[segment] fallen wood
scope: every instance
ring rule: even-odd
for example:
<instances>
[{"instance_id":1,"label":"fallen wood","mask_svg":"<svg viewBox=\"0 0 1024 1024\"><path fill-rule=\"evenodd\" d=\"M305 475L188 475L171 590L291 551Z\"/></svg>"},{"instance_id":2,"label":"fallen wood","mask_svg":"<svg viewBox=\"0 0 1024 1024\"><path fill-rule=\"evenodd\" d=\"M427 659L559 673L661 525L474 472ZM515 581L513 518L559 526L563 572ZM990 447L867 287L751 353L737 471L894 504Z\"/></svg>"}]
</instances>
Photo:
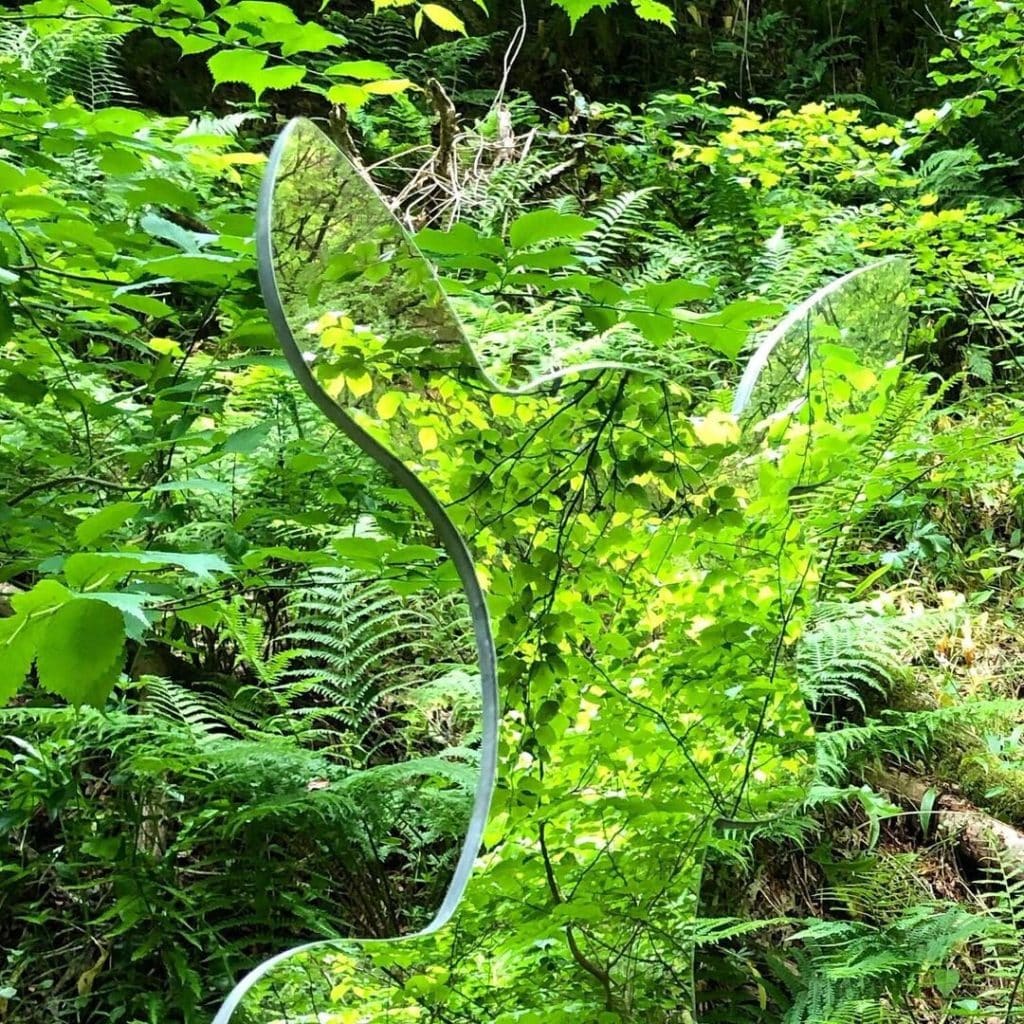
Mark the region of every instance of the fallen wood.
<instances>
[{"instance_id":1,"label":"fallen wood","mask_svg":"<svg viewBox=\"0 0 1024 1024\"><path fill-rule=\"evenodd\" d=\"M12 597L21 592L20 588L12 584L6 583L0 583L0 618L9 617L14 614L14 609L12 605Z\"/></svg>"},{"instance_id":2,"label":"fallen wood","mask_svg":"<svg viewBox=\"0 0 1024 1024\"><path fill-rule=\"evenodd\" d=\"M455 184L459 179L456 151L456 142L458 135L458 117L455 105L437 78L428 78L426 85L427 95L437 116L437 145L432 164L433 173L443 180Z\"/></svg>"},{"instance_id":3,"label":"fallen wood","mask_svg":"<svg viewBox=\"0 0 1024 1024\"><path fill-rule=\"evenodd\" d=\"M982 865L996 862L1005 867L1008 863L1024 872L1024 834L1016 828L986 813L964 798L946 791L936 797L931 807L936 819L935 830L937 835L950 837L972 859ZM933 787L927 781L906 772L883 768L865 773L866 781L908 809L921 810Z\"/></svg>"}]
</instances>

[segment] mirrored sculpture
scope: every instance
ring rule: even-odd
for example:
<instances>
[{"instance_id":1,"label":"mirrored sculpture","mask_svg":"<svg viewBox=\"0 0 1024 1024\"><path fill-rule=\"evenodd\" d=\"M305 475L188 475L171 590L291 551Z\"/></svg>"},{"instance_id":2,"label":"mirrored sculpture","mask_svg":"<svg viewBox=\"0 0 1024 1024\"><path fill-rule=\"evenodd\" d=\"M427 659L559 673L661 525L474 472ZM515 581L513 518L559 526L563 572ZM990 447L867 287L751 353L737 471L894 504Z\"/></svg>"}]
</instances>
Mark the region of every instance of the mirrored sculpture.
<instances>
[{"instance_id":1,"label":"mirrored sculpture","mask_svg":"<svg viewBox=\"0 0 1024 1024\"><path fill-rule=\"evenodd\" d=\"M791 508L802 529L812 535L818 526L814 515L804 517L805 503L821 502L829 511L823 518L831 532L849 494L828 491L831 481L849 473L849 463L883 418L904 357L909 317L910 266L900 258L888 258L852 271L816 291L759 340L733 397L732 412L752 433L762 432L762 447L751 466L771 466L777 482L789 491ZM700 1024L724 1024L783 1012L778 1008L799 987L787 990L779 950L800 951L799 928L786 918L836 913L829 885L846 870L841 862L820 865L785 829L776 834L771 814L757 821L723 823L723 842L706 855L699 914L707 920L738 918L750 924L734 936L702 945L695 953L696 1019ZM816 691L816 681L807 677L808 661L794 655L790 668L799 691L807 697L816 729L832 730L840 725L830 713L834 696ZM808 565L803 597L812 608L824 583L826 595L833 599L827 565ZM804 778L804 793L828 791L829 778L817 774L812 760ZM808 799L800 812L809 831L816 809ZM834 552L837 543L834 532L823 546ZM851 874L856 871L857 857L850 852ZM866 1004L861 1009L869 1015L880 1009ZM793 892L801 893L802 905L788 897Z\"/></svg>"},{"instance_id":2,"label":"mirrored sculpture","mask_svg":"<svg viewBox=\"0 0 1024 1024\"><path fill-rule=\"evenodd\" d=\"M548 999L599 1008L600 1023L692 1021L692 953L700 890L700 848L716 825L753 818L800 794L810 771L813 735L799 691L761 642L765 629L784 634L806 576L779 571L788 518L746 534L745 502L724 468L722 452L741 451L740 433L727 415L696 417L689 394L671 382L672 340L653 350L628 329L559 335L522 353L490 297L464 290L451 298L372 185L317 127L299 119L282 132L268 164L259 212L260 277L271 320L294 374L320 411L386 472L410 520L401 547L378 558L379 573L400 591L425 573L436 587L461 588L472 632L475 665L431 673L427 684L385 695L381 721L424 714L404 747L381 736L383 792L390 792L396 809L371 828L372 872L399 911L382 924L368 916L338 921L337 939L282 951L242 980L218 1014L217 1024L316 1020L324 1024L504 1021L506 985L529 986L537 1005L520 1022L541 1024ZM497 663L482 581L499 634L503 683L511 694L493 815L487 824L497 759ZM744 409L791 399L790 378L806 390L807 375L780 373L753 375ZM511 898L524 916L517 935L493 908ZM717 618L691 617L684 611L695 591ZM571 599L571 587L585 572L584 600ZM727 721L713 698L729 688ZM356 860L346 870L361 877L366 863ZM439 807L448 826L436 836Z\"/></svg>"},{"instance_id":3,"label":"mirrored sculpture","mask_svg":"<svg viewBox=\"0 0 1024 1024\"><path fill-rule=\"evenodd\" d=\"M891 257L857 269L825 285L796 307L759 341L734 393L732 413L744 421L756 422L773 415L796 414L809 405L808 414L828 420L832 406L839 410L866 406L876 393L877 374L903 355L908 329L910 273L906 260Z\"/></svg>"}]
</instances>

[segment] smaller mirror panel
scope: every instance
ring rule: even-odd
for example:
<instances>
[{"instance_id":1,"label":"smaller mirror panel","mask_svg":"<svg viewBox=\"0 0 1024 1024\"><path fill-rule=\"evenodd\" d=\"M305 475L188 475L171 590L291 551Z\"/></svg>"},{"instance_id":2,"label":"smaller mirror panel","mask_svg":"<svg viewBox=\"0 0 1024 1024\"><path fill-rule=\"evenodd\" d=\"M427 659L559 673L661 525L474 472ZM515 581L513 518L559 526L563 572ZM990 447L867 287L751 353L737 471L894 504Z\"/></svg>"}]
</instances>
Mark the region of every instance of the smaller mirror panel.
<instances>
[{"instance_id":1,"label":"smaller mirror panel","mask_svg":"<svg viewBox=\"0 0 1024 1024\"><path fill-rule=\"evenodd\" d=\"M407 365L451 368L466 360L466 340L427 262L414 249L374 188L320 130L306 120L290 122L279 142L278 161L273 173L272 211L269 225L273 252L273 285L289 331L280 333L283 346L313 368L318 384L336 403L352 408L367 404L374 393L393 383Z\"/></svg>"},{"instance_id":2,"label":"smaller mirror panel","mask_svg":"<svg viewBox=\"0 0 1024 1024\"><path fill-rule=\"evenodd\" d=\"M447 297L430 262L421 254L374 186L317 126L299 118L287 126L278 144L279 156L273 174L273 288L297 350L290 357L310 367L318 385L333 402L346 409L372 408L382 392L411 377L422 382L431 374L457 375L474 387L519 394L534 391L566 376L611 369L635 370L674 378L691 355L687 335L669 330L661 343L653 345L636 325L625 320L598 331L580 318L580 303L597 310L602 302L568 291L555 297L545 287L479 290L452 281L455 294ZM646 317L672 322L670 306L647 312ZM528 252L520 258L538 260L547 253ZM689 286L688 297L704 294L698 286ZM496 254L473 258L493 265ZM452 260L449 239L445 251Z\"/></svg>"},{"instance_id":3,"label":"smaller mirror panel","mask_svg":"<svg viewBox=\"0 0 1024 1024\"><path fill-rule=\"evenodd\" d=\"M866 407L874 395L879 372L902 357L908 329L910 268L905 260L892 258L858 269L828 284L798 306L761 341L750 360L734 396L733 413L747 422L757 422L777 414L795 414L810 405L805 414L828 421L843 409Z\"/></svg>"}]
</instances>

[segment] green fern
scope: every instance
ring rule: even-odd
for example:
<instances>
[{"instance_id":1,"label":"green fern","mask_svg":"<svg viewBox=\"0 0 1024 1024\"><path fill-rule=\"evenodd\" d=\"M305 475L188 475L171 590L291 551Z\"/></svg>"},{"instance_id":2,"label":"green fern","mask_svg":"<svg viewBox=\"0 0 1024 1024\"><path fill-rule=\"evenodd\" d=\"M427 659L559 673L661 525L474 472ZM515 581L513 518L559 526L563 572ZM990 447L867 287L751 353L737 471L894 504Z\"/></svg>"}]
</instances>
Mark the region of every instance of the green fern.
<instances>
[{"instance_id":1,"label":"green fern","mask_svg":"<svg viewBox=\"0 0 1024 1024\"><path fill-rule=\"evenodd\" d=\"M576 252L584 266L596 273L607 274L617 267L628 265L630 255L648 235L646 227L651 199L656 190L652 187L635 190L627 190L607 200L588 212L588 216L597 221L597 225L577 243Z\"/></svg>"},{"instance_id":2,"label":"green fern","mask_svg":"<svg viewBox=\"0 0 1024 1024\"><path fill-rule=\"evenodd\" d=\"M934 633L949 625L950 614L934 612L882 613L865 603L844 604L823 602L819 604L797 645L795 658L797 675L804 696L812 707L819 708L829 701L840 699L863 709L866 695L871 691L884 696L905 674L907 665L915 650Z\"/></svg>"},{"instance_id":3,"label":"green fern","mask_svg":"<svg viewBox=\"0 0 1024 1024\"><path fill-rule=\"evenodd\" d=\"M367 726L368 713L387 692L408 683L408 667L423 650L427 619L383 583L365 581L349 571L325 568L314 571L314 583L298 592L290 608L295 625L283 637L293 660L298 653L305 665L290 669L282 682L291 704L297 699L320 698L326 702L330 716L351 729L363 729Z\"/></svg>"},{"instance_id":4,"label":"green fern","mask_svg":"<svg viewBox=\"0 0 1024 1024\"><path fill-rule=\"evenodd\" d=\"M1008 1022L1024 1019L1024 865L1000 843L994 841L991 846L991 862L982 867L987 885L983 897L987 911L994 923L994 931L981 942L984 983L978 996L980 1017Z\"/></svg>"},{"instance_id":5,"label":"green fern","mask_svg":"<svg viewBox=\"0 0 1024 1024\"><path fill-rule=\"evenodd\" d=\"M531 150L519 159L498 165L486 173L468 181L462 201L464 218L484 232L503 234L509 222L525 210L531 193L545 180L551 160L536 150Z\"/></svg>"},{"instance_id":6,"label":"green fern","mask_svg":"<svg viewBox=\"0 0 1024 1024\"><path fill-rule=\"evenodd\" d=\"M142 695L141 706L150 713L171 721L181 722L201 736L224 736L242 733L257 727L257 718L247 709L231 699L229 695L218 691L211 686L202 688L188 687L174 681L154 676L143 676L140 680Z\"/></svg>"},{"instance_id":7,"label":"green fern","mask_svg":"<svg viewBox=\"0 0 1024 1024\"><path fill-rule=\"evenodd\" d=\"M904 1009L903 994L916 991L928 970L943 966L971 942L994 931L990 920L963 907L924 902L908 907L895 907L892 895L876 892L884 901L880 907L899 910L898 915L875 924L864 921L819 920L811 922L789 940L802 946L801 967L793 1003L783 1018L784 1024L829 1024L841 1020L858 1020L866 1007L887 1013L878 1020L913 1021Z\"/></svg>"},{"instance_id":8,"label":"green fern","mask_svg":"<svg viewBox=\"0 0 1024 1024\"><path fill-rule=\"evenodd\" d=\"M23 69L39 76L55 101L71 93L85 109L96 110L104 107L134 105L137 101L124 75L120 57L121 37L111 33L100 23L87 20L69 22L54 32L39 36L32 28L15 25L0 25L0 52L17 60Z\"/></svg>"},{"instance_id":9,"label":"green fern","mask_svg":"<svg viewBox=\"0 0 1024 1024\"><path fill-rule=\"evenodd\" d=\"M940 734L947 737L979 727L992 720L1003 721L1009 716L1020 716L1021 702L1012 698L974 701L924 711L897 713L887 711L882 719L869 719L861 725L848 725L829 731L818 729L815 740L816 754L815 763L818 776L829 784L838 783L849 775L859 764L885 756L898 759L910 760L932 746Z\"/></svg>"}]
</instances>

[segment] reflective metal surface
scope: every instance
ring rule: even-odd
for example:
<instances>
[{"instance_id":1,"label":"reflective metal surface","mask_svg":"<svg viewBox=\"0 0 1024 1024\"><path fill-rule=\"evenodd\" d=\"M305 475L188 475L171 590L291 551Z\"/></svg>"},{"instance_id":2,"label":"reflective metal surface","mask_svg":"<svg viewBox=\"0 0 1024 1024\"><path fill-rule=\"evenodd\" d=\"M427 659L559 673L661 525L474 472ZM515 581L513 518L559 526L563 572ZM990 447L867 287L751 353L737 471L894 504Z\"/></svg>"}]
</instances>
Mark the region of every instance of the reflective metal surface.
<instances>
[{"instance_id":1,"label":"reflective metal surface","mask_svg":"<svg viewBox=\"0 0 1024 1024\"><path fill-rule=\"evenodd\" d=\"M398 793L452 795L454 780L473 775L474 800L417 808L400 800L391 832L434 827L439 814L450 823L440 847L424 842L420 866L390 851L379 867L398 906L391 929L365 928L363 937L413 933L440 926L450 916L464 888L479 846L495 777L497 715L496 662L487 611L467 547L438 501L392 450L357 424L362 409L373 409L390 394L400 402L402 379L411 373L423 380L459 372L468 354L461 331L425 261L416 253L371 186L310 121L290 123L274 147L261 200L259 239L261 284L276 332L295 375L322 411L367 454L376 459L422 510L425 528L447 553L464 591L475 637L478 679L476 693L461 689L459 707L436 708L441 687L431 682L432 716L444 715L445 749L414 751L423 771L392 775ZM392 718L414 706L423 689L409 697L408 707L388 709ZM426 886L409 884L425 870L435 873ZM395 576L414 576L421 568L407 563ZM407 768L414 758L394 759Z\"/></svg>"},{"instance_id":2,"label":"reflective metal surface","mask_svg":"<svg viewBox=\"0 0 1024 1024\"><path fill-rule=\"evenodd\" d=\"M536 990L564 1004L594 988L609 1020L691 1022L693 920L698 910L701 864L693 855L720 817L749 815L744 789L755 772L781 801L799 791L809 767L811 727L789 736L773 724L801 700L795 688L767 682L773 666L750 666L752 685L731 691L728 724L716 720L711 697L718 646L744 647L745 631L673 619L673 607L695 587L717 588L718 565L690 565L686 537L691 489L715 495L724 547L741 516L730 481L688 477L670 458L692 411L687 396L671 389L672 344L650 351L629 330L587 338L552 333L548 344L520 352L482 296L446 297L431 266L416 249L373 187L318 128L302 119L289 124L274 147L261 195L258 235L261 282L272 322L295 376L319 409L408 495L406 538L443 551L453 571L445 578L443 560L398 561L387 571L395 586L457 578L472 627L476 704L441 704L441 742L412 751L427 763L416 784L394 791L402 812L377 828L391 852L371 865L400 908L386 928L348 916L337 940L283 950L238 983L214 1024L437 1022L475 1024L499 1019L517 952L487 907L497 891L513 893L532 923L531 955L550 948ZM515 840L502 849L503 825L494 826L493 850L481 850L497 762L497 662L484 596L472 558L482 552L492 564L535 562L536 590L589 560L601 563L605 589L569 608L547 606L558 624L547 639L509 627L502 663L527 691L538 644L549 643L560 672L544 684L571 693L572 715L547 706L513 718L509 758L544 758L530 731L558 752L564 775L557 792L511 787L512 764L503 773L499 819L516 818ZM820 379L814 354L836 340L865 338L868 327L842 334L860 304L839 288L789 316L745 375L737 412L746 422L815 392ZM661 479L643 475L622 499L614 444L635 429L628 407L644 378L649 384L642 398L660 411L650 450L667 452ZM417 822L434 821L437 809L416 801L464 794L469 767L474 774L472 802L460 804L465 832L447 828L442 843L417 841ZM444 450L456 415L474 423L474 450L465 461ZM616 531L649 539L642 566L617 561ZM771 588L779 551L770 537L746 558ZM529 619L536 594L494 594L509 622ZM516 462L541 465L551 477L542 489L528 488L509 471ZM569 408L589 433L583 438L543 432ZM418 703L429 709L423 729L438 728L438 707L416 699L430 688L407 692L402 714ZM615 618L616 593L628 593L631 606L649 610L640 620ZM532 537L515 534L516 509L530 505ZM558 537L556 558L533 547L540 534ZM397 747L387 755L398 779L409 763ZM495 409L492 395L532 396ZM633 674L627 691L618 687L625 664ZM885 338L896 337L898 326L883 317ZM478 854L485 866L466 889ZM740 436L723 413L723 434ZM806 351L810 374L793 363ZM596 647L588 639L598 635L616 639Z\"/></svg>"},{"instance_id":3,"label":"reflective metal surface","mask_svg":"<svg viewBox=\"0 0 1024 1024\"><path fill-rule=\"evenodd\" d=\"M890 258L859 268L827 284L797 306L758 343L733 397L732 411L736 416L751 423L779 413L795 413L810 403L809 414L829 419L831 404L840 409L865 404L873 397L877 381L871 376L903 355L908 327L908 293L910 270L906 260Z\"/></svg>"}]
</instances>

